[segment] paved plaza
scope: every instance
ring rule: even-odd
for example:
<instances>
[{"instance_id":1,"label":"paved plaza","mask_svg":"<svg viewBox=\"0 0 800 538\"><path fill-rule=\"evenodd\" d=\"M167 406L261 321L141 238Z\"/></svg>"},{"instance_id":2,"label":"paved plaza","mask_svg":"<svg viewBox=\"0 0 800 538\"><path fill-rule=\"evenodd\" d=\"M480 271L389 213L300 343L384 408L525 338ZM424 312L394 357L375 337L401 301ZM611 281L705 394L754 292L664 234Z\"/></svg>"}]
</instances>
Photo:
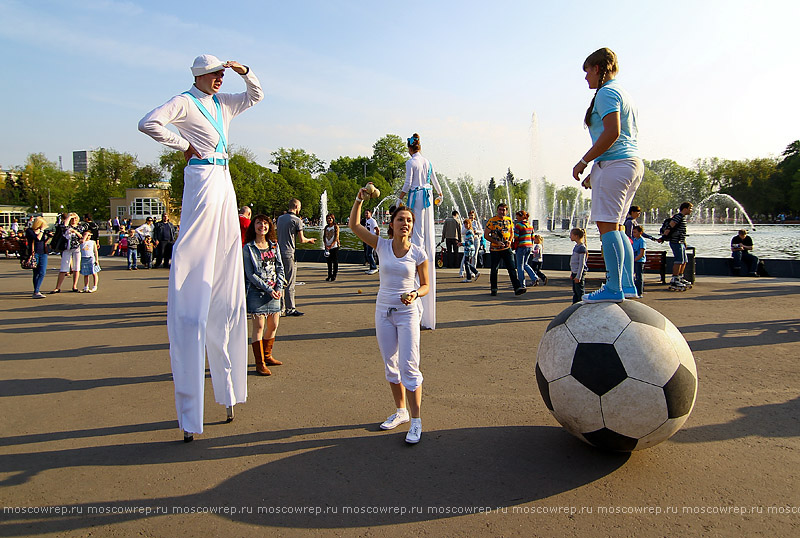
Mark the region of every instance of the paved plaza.
<instances>
[{"instance_id":1,"label":"paved plaza","mask_svg":"<svg viewBox=\"0 0 800 538\"><path fill-rule=\"evenodd\" d=\"M269 377L257 377L250 358L248 403L236 406L236 421L226 425L224 407L215 403L207 375L205 432L184 445L176 422L166 326L167 270L126 271L123 258L104 258L97 294L62 293L33 301L30 275L14 259L0 261L0 536L637 536L797 536L800 531L800 319L800 279L703 277L686 293L673 293L649 275L643 302L663 313L682 330L696 356L699 384L696 407L682 430L662 445L628 455L598 451L566 433L545 408L533 376L537 345L549 321L572 302L567 273L550 272L550 283L515 298L502 270L498 297L490 297L488 270L477 283L461 284L454 269L438 272L438 329L422 333L423 436L416 447L405 444L405 426L386 433L377 427L394 409L374 334L374 305L379 275L366 276L361 266L342 265L337 282L327 283L325 265L299 264L297 302L305 317L281 319L274 355L285 363ZM53 289L57 258L52 256L43 291Z\"/></svg>"}]
</instances>

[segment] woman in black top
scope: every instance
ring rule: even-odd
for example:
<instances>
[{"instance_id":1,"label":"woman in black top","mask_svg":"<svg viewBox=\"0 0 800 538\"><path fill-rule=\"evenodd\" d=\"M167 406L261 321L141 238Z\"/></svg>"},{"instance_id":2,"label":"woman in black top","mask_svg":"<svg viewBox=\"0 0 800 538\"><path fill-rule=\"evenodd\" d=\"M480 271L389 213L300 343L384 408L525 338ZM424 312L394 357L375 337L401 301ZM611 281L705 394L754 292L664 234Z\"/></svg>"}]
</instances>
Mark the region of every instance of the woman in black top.
<instances>
[{"instance_id":1,"label":"woman in black top","mask_svg":"<svg viewBox=\"0 0 800 538\"><path fill-rule=\"evenodd\" d=\"M29 254L35 258L36 262L36 266L33 270L33 298L41 299L46 297L39 290L44 279L47 267L48 257L46 244L49 239L49 234L45 233L46 221L41 217L37 217L34 221L32 226L26 229L26 236L29 248Z\"/></svg>"}]
</instances>

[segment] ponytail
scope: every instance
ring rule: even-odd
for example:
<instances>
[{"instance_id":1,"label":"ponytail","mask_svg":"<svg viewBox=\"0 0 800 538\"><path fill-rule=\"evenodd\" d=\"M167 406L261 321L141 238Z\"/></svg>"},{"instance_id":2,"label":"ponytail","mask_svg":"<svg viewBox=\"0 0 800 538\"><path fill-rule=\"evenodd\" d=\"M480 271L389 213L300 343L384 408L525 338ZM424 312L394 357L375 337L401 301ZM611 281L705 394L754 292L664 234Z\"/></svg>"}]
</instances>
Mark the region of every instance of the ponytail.
<instances>
[{"instance_id":1,"label":"ponytail","mask_svg":"<svg viewBox=\"0 0 800 538\"><path fill-rule=\"evenodd\" d=\"M606 81L606 77L610 74L616 74L619 70L617 58L616 54L610 48L601 48L589 55L584 62L583 67L584 71L588 71L589 67L599 67L599 77L598 86L585 115L584 122L587 127L591 125L591 117L594 107L597 94Z\"/></svg>"}]
</instances>

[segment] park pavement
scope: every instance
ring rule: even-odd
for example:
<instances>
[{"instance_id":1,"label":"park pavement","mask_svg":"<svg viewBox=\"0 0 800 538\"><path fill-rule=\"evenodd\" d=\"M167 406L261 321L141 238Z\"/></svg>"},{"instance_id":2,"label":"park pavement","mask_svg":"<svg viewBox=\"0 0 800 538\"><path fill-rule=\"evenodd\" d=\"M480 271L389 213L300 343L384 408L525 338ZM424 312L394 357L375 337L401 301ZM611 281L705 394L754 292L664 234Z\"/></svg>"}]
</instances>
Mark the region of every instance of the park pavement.
<instances>
[{"instance_id":1,"label":"park pavement","mask_svg":"<svg viewBox=\"0 0 800 538\"><path fill-rule=\"evenodd\" d=\"M405 445L405 426L386 433L376 426L394 410L374 335L374 304L379 275L366 276L361 266L342 266L337 282L327 283L324 265L300 264L296 302L306 316L281 319L274 355L285 363L269 377L258 377L250 365L248 402L237 406L236 420L226 425L224 408L215 403L207 375L205 432L184 445L176 423L165 320L168 270L127 271L121 258L105 258L97 294L64 293L31 300L31 278L13 259L0 261L0 536L603 536L734 535L797 536L800 525L800 402L799 393L800 280L702 277L691 291L673 293L649 277L643 302L662 312L680 328L695 353L700 385L695 409L682 430L666 443L628 455L598 451L567 434L549 414L538 393L534 373L537 344L550 320L570 304L571 290L566 273L550 273L550 283L516 298L508 287L490 298L487 272L477 283L461 284L452 269L438 272L438 329L422 333L423 435L418 446ZM52 289L57 274L50 270L43 291Z\"/></svg>"}]
</instances>

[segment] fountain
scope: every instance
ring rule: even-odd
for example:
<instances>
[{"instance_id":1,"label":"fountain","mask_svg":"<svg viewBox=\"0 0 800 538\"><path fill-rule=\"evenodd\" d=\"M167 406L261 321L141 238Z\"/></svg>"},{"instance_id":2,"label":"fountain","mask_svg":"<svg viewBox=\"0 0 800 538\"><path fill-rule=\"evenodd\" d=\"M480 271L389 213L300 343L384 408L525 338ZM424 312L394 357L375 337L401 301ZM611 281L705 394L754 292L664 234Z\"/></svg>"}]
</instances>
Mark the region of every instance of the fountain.
<instances>
[{"instance_id":1,"label":"fountain","mask_svg":"<svg viewBox=\"0 0 800 538\"><path fill-rule=\"evenodd\" d=\"M466 185L466 189L468 194L471 206L467 209L469 210L473 210L477 211L478 208L476 206L474 200L472 196L471 190L468 185ZM471 179L467 175L464 179L465 183L466 183L468 179ZM471 184L471 181L468 182Z\"/></svg>"},{"instance_id":2,"label":"fountain","mask_svg":"<svg viewBox=\"0 0 800 538\"><path fill-rule=\"evenodd\" d=\"M527 211L530 215L532 221L544 222L546 214L544 201L545 191L543 178L537 178L535 169L538 157L539 145L538 120L536 113L534 111L531 116L530 137L531 142L530 153L530 177L527 203L528 207Z\"/></svg>"},{"instance_id":3,"label":"fountain","mask_svg":"<svg viewBox=\"0 0 800 538\"><path fill-rule=\"evenodd\" d=\"M461 213L458 207L457 201L453 194L451 188L450 190L449 182L443 177L441 182L445 187L451 200L452 200L453 208Z\"/></svg>"},{"instance_id":4,"label":"fountain","mask_svg":"<svg viewBox=\"0 0 800 538\"><path fill-rule=\"evenodd\" d=\"M509 184L507 177L504 180L505 188L507 197L507 201L506 202L509 206L512 212L513 210L512 204L513 202L511 195Z\"/></svg>"},{"instance_id":5,"label":"fountain","mask_svg":"<svg viewBox=\"0 0 800 538\"><path fill-rule=\"evenodd\" d=\"M467 205L461 189L461 182L457 181L456 180L456 185L462 204L463 209L464 207L465 213L462 217L466 217Z\"/></svg>"},{"instance_id":6,"label":"fountain","mask_svg":"<svg viewBox=\"0 0 800 538\"><path fill-rule=\"evenodd\" d=\"M320 228L324 228L325 224L325 220L328 213L328 199L327 190L324 190L320 197Z\"/></svg>"},{"instance_id":7,"label":"fountain","mask_svg":"<svg viewBox=\"0 0 800 538\"><path fill-rule=\"evenodd\" d=\"M739 217L743 217L742 225L745 219L752 230L755 226L744 208L736 199L727 194L721 193L713 193L699 202L697 206L702 212L702 208L711 205L711 225L715 222L715 207L708 203L712 201L732 204L734 210L733 221L733 225L738 225ZM724 224L730 224L730 206L725 206L725 217Z\"/></svg>"},{"instance_id":8,"label":"fountain","mask_svg":"<svg viewBox=\"0 0 800 538\"><path fill-rule=\"evenodd\" d=\"M580 195L580 190L576 190L576 196L572 206L572 211L570 217L570 226L574 226L577 227L577 221L575 221L576 211L577 206L578 206Z\"/></svg>"}]
</instances>

